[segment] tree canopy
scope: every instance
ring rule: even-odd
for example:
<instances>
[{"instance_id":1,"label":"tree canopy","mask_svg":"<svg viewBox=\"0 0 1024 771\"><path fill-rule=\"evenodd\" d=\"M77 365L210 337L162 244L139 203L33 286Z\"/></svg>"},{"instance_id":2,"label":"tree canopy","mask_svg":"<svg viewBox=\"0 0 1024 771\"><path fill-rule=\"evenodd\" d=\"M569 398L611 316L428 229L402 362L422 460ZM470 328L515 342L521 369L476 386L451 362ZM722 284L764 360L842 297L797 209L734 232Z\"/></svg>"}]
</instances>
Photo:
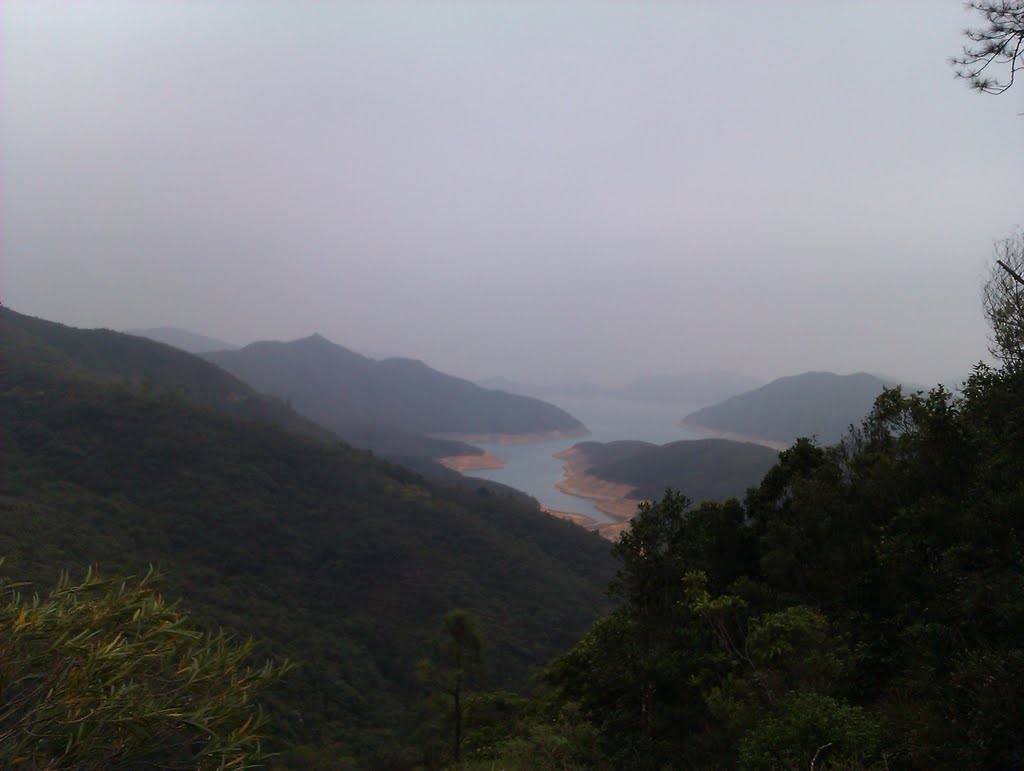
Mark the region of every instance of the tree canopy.
<instances>
[{"instance_id":1,"label":"tree canopy","mask_svg":"<svg viewBox=\"0 0 1024 771\"><path fill-rule=\"evenodd\" d=\"M582 737L563 758L598 752L588 767L631 768L1017 768L1024 765L1024 442L1024 368L978 366L958 395L938 387L927 394L884 390L867 419L832 448L799 439L743 500L694 505L680 492L641 506L633 525L613 548L620 566L610 592L619 605L545 671L549 688L534 702L541 724L575 717L565 735ZM512 769L523 747L507 740L493 747L493 756ZM544 734L523 729L519 743Z\"/></svg>"},{"instance_id":2,"label":"tree canopy","mask_svg":"<svg viewBox=\"0 0 1024 771\"><path fill-rule=\"evenodd\" d=\"M966 80L970 87L982 93L1001 94L1012 88L1016 73L1024 68L1024 3L1019 0L976 0L965 4L981 15L985 22L984 26L965 29L963 33L967 40L962 49L962 55L949 59L957 77Z\"/></svg>"},{"instance_id":3,"label":"tree canopy","mask_svg":"<svg viewBox=\"0 0 1024 771\"><path fill-rule=\"evenodd\" d=\"M1008 366L1018 367L1024 364L1024 286L1019 279L1024 272L1024 230L1018 229L1008 237L997 241L995 245L995 261L982 291L983 309L991 330L989 351Z\"/></svg>"}]
</instances>

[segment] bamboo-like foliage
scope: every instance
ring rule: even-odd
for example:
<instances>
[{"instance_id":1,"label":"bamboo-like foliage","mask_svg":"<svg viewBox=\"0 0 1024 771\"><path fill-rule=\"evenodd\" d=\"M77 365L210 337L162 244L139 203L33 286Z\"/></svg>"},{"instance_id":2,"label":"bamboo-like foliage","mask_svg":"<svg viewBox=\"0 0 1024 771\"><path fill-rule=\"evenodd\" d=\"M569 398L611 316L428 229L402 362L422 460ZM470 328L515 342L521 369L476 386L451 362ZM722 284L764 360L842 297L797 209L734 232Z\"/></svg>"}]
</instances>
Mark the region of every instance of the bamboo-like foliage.
<instances>
[{"instance_id":1,"label":"bamboo-like foliage","mask_svg":"<svg viewBox=\"0 0 1024 771\"><path fill-rule=\"evenodd\" d=\"M142 768L190 769L254 767L266 756L261 745L266 719L255 700L258 692L289 669L291 664L252 666L244 664L253 647L251 640L236 646L221 633L203 632L152 587L156 576L152 570L140 579L106 579L92 569L77 583L64 574L47 597L22 598L17 585L0 577L0 767L41 769L86 768L95 769Z\"/></svg>"}]
</instances>

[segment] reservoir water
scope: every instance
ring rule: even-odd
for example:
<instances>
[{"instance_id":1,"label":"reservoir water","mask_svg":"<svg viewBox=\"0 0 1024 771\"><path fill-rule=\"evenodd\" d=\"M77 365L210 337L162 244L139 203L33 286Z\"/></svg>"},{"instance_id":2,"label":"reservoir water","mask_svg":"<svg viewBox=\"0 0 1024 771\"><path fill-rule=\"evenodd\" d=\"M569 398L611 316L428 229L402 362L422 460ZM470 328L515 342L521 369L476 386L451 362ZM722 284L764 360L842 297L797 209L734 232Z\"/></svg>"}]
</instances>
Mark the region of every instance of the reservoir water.
<instances>
[{"instance_id":1,"label":"reservoir water","mask_svg":"<svg viewBox=\"0 0 1024 771\"><path fill-rule=\"evenodd\" d=\"M475 443L478 447L505 460L506 464L502 469L466 472L468 476L488 479L517 488L536 498L543 507L583 514L599 522L611 522L612 518L595 508L589 500L563 493L554 487L563 477L563 462L552 455L583 441L606 442L625 439L640 440L660 444L685 439L701 438L698 434L678 428L679 419L696 408L676 403L656 403L607 399L547 399L584 423L590 430L589 436L529 444L512 445L495 443Z\"/></svg>"}]
</instances>

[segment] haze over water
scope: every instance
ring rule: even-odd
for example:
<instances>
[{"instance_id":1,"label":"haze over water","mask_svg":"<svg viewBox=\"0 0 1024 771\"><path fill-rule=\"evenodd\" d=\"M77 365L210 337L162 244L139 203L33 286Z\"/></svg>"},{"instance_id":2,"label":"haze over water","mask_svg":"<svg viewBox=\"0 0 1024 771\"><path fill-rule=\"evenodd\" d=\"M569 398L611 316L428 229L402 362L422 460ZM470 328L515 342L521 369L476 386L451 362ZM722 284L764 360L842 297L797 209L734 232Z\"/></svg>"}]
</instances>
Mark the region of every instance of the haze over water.
<instances>
[{"instance_id":1,"label":"haze over water","mask_svg":"<svg viewBox=\"0 0 1024 771\"><path fill-rule=\"evenodd\" d=\"M676 403L658 403L597 398L593 399L547 399L583 422L592 433L584 437L531 444L513 445L478 442L477 447L505 459L506 465L502 469L468 472L467 475L487 479L514 487L531 495L544 507L583 514L599 522L610 522L614 519L600 511L587 499L566 494L556 489L554 485L563 478L563 461L552 456L582 441L607 442L626 439L639 440L659 444L686 439L695 439L701 436L678 427L680 418L702 405L689 407Z\"/></svg>"}]
</instances>

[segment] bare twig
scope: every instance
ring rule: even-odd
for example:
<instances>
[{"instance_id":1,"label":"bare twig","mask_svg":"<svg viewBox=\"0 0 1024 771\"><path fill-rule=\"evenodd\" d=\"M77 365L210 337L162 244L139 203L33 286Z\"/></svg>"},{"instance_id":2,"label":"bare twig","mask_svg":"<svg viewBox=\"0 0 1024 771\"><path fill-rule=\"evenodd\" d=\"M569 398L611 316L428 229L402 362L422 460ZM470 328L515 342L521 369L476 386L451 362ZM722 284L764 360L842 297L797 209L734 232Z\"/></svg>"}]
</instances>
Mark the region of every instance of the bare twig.
<instances>
[{"instance_id":1,"label":"bare twig","mask_svg":"<svg viewBox=\"0 0 1024 771\"><path fill-rule=\"evenodd\" d=\"M819 747L815 753L810 764L811 771L814 771L817 762L822 751L832 746L833 742L829 742Z\"/></svg>"},{"instance_id":2,"label":"bare twig","mask_svg":"<svg viewBox=\"0 0 1024 771\"><path fill-rule=\"evenodd\" d=\"M997 264L1004 270L1019 284L1024 286L1024 279L1015 271L1011 267L1001 260L996 260Z\"/></svg>"}]
</instances>

